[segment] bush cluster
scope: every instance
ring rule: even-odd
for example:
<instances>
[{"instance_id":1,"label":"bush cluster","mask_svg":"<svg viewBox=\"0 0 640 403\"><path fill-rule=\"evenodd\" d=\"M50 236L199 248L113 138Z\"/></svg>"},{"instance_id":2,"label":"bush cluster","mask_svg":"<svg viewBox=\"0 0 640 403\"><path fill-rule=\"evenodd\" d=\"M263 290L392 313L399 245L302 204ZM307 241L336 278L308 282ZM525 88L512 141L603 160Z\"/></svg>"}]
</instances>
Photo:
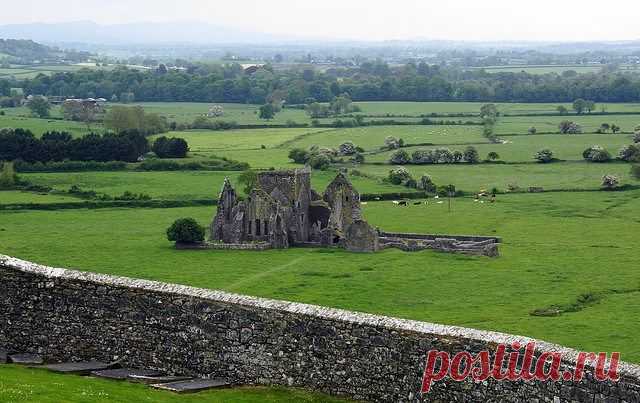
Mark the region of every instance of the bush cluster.
<instances>
[{"instance_id":1,"label":"bush cluster","mask_svg":"<svg viewBox=\"0 0 640 403\"><path fill-rule=\"evenodd\" d=\"M463 151L456 150L452 151L446 148L437 148L429 150L417 150L413 152L411 156L404 150L398 150L391 155L390 159L390 163L398 165L413 164L417 165L434 164L447 164L464 162L474 164L479 162L479 155L475 147L469 146Z\"/></svg>"}]
</instances>

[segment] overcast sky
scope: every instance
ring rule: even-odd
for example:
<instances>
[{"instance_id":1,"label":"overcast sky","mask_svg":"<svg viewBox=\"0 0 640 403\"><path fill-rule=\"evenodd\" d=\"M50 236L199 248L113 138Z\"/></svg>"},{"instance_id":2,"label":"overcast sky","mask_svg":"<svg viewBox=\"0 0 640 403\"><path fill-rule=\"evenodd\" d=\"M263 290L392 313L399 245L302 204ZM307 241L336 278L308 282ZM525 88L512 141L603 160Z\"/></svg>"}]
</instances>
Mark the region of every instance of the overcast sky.
<instances>
[{"instance_id":1,"label":"overcast sky","mask_svg":"<svg viewBox=\"0 0 640 403\"><path fill-rule=\"evenodd\" d=\"M634 0L422 0L238 0L33 0L0 0L0 24L40 22L58 22L88 20L106 24L136 22L185 20L198 20L214 24L280 34L295 33L300 36L319 38L375 40L400 39L512 40L562 41L640 39L640 1Z\"/></svg>"}]
</instances>

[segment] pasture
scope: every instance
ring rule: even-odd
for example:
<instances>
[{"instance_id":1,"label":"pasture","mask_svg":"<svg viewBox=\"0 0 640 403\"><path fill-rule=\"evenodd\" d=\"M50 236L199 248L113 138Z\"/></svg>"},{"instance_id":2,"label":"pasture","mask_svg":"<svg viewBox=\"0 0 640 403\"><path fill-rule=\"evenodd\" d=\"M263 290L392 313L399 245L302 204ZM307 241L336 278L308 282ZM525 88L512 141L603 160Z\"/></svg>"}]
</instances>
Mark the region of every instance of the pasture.
<instances>
[{"instance_id":1,"label":"pasture","mask_svg":"<svg viewBox=\"0 0 640 403\"><path fill-rule=\"evenodd\" d=\"M176 251L165 237L166 228L178 217L193 217L206 226L214 215L215 207L161 208L122 208L0 211L0 252L47 264L119 275L130 276L441 323L522 334L589 351L621 351L624 360L640 363L640 352L635 341L640 325L637 297L640 290L640 276L635 269L640 191L625 162L589 163L582 160L582 150L597 143L616 155L622 146L632 143L631 132L640 122L640 104L604 104L607 111L631 114L600 116L539 116L555 112L556 104L498 104L500 112L532 116L500 117L494 129L503 143L491 144L482 134L481 125L373 126L350 128L274 128L221 131L194 130L174 131L165 135L185 138L191 147L187 162L218 156L246 162L257 169L302 167L287 159L291 148L336 147L348 140L365 149L365 164L340 163L328 171L313 171L312 186L321 192L340 168L359 171L367 176L350 175L360 193L399 193L413 190L382 181L394 166L388 163L390 152L380 150L387 135L403 139L409 151L439 147L462 150L472 144L484 159L490 150L499 153L502 163L405 166L416 179L428 173L437 185L455 184L456 188L469 193L496 188L502 192L511 187L543 187L547 192L539 194L514 193L498 194L496 204L466 198L455 198L450 213L444 200L429 199L427 204L396 207L389 201L363 204L365 218L373 225L391 231L491 235L503 237L502 256L496 259L429 252L406 253L395 249L369 255L352 254L339 250L294 249L260 252ZM74 186L113 196L128 192L147 194L158 200L216 200L224 178L228 176L240 193L239 172L193 171L155 172L123 171L19 174L22 179L63 192ZM419 103L383 102L358 104L367 116L403 115L417 120L421 114L478 114L481 103ZM210 104L142 103L147 111L161 113L173 121L188 122L207 111ZM0 126L34 127L37 133L76 123L27 117L25 108L17 108L0 117ZM45 195L5 190L0 193L0 204L27 203L43 204L82 201L61 193ZM262 123L255 113L257 106L225 105L229 119L248 124ZM626 189L614 192L601 191L601 177L606 174L618 175ZM557 125L566 118L582 124L585 134L559 135ZM534 163L533 154L542 148L550 148L561 161L546 164ZM302 110L285 110L272 122L309 121ZM623 134L593 134L605 122L622 126ZM552 308L567 311L557 316L533 316L530 312ZM259 394L265 401L279 390L263 390ZM536 126L538 135L526 135L530 126ZM81 124L73 132L82 133Z\"/></svg>"},{"instance_id":2,"label":"pasture","mask_svg":"<svg viewBox=\"0 0 640 403\"><path fill-rule=\"evenodd\" d=\"M0 242L5 253L48 264L112 274L166 281L268 297L402 317L527 335L590 351L621 351L624 360L640 362L640 351L635 340L640 324L637 296L640 289L640 276L635 269L636 235L640 227L635 213L640 206L640 191L620 192L572 192L500 195L495 204L475 202L466 198L454 199L452 212L448 212L447 205L430 198L428 205L393 207L392 202L371 202L364 206L365 217L374 225L390 231L498 235L504 239L500 258L468 257L427 251L414 253L390 250L364 255L337 250L295 249L260 252L176 251L164 237L164 231L175 218L190 216L207 225L215 210L211 207L164 209L125 209L0 212ZM531 311L553 307L577 306L576 310L552 317L531 316ZM596 303L582 306L577 302L585 294L593 295Z\"/></svg>"}]
</instances>

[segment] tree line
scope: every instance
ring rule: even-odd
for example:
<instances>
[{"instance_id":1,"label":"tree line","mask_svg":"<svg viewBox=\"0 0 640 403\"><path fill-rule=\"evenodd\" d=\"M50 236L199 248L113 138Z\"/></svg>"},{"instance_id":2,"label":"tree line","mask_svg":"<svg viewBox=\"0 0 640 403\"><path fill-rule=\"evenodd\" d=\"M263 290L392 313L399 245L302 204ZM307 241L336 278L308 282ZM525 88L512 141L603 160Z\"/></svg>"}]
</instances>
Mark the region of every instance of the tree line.
<instances>
[{"instance_id":1,"label":"tree line","mask_svg":"<svg viewBox=\"0 0 640 403\"><path fill-rule=\"evenodd\" d=\"M155 153L151 157L170 158L184 158L188 151L188 145L184 139L159 137L151 147L145 135L136 130L128 130L117 134L108 132L104 134L97 134L93 133L77 138L66 132L48 131L38 138L30 130L19 129L0 129L0 161L24 161L29 163L59 161L95 161L102 162L113 161L136 162L151 150Z\"/></svg>"},{"instance_id":2,"label":"tree line","mask_svg":"<svg viewBox=\"0 0 640 403\"><path fill-rule=\"evenodd\" d=\"M526 73L489 73L482 70L467 70L462 68L410 63L395 68L379 61L355 67L333 68L322 72L308 69L275 70L269 65L245 71L239 64L194 66L182 71L161 69L143 71L122 67L110 71L85 69L75 72L65 72L12 81L9 85L1 84L0 89L7 95L7 88L20 87L27 94L84 97L101 97L113 101L219 102L261 104L311 104L315 102L328 102L345 94L355 101L471 101L494 102L571 102L577 99L584 99L596 102L627 102L640 100L640 76L634 73L609 71L581 74L559 74L553 73L538 75Z\"/></svg>"}]
</instances>

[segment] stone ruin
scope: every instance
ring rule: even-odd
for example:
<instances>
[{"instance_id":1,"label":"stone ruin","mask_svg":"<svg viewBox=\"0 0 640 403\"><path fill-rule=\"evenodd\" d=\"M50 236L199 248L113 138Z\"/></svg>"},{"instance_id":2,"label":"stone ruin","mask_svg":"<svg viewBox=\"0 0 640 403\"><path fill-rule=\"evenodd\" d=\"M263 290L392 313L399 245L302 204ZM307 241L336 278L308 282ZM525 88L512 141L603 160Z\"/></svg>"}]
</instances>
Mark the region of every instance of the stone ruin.
<instances>
[{"instance_id":1,"label":"stone ruin","mask_svg":"<svg viewBox=\"0 0 640 403\"><path fill-rule=\"evenodd\" d=\"M415 241L396 234L393 239L367 223L362 216L360 195L344 174L339 172L321 195L311 188L311 170L307 167L299 170L267 171L258 173L256 186L245 199L241 201L227 177L224 182L217 206L217 211L210 227L211 243L204 247L220 249L249 249L262 250L271 248L283 249L295 246L326 247L340 247L353 252L374 252L383 248L394 247L409 251L428 249L493 256L497 256L498 238L474 237L473 241L465 238L464 242L458 242L455 238L447 237L445 241L430 235L435 241Z\"/></svg>"}]
</instances>

